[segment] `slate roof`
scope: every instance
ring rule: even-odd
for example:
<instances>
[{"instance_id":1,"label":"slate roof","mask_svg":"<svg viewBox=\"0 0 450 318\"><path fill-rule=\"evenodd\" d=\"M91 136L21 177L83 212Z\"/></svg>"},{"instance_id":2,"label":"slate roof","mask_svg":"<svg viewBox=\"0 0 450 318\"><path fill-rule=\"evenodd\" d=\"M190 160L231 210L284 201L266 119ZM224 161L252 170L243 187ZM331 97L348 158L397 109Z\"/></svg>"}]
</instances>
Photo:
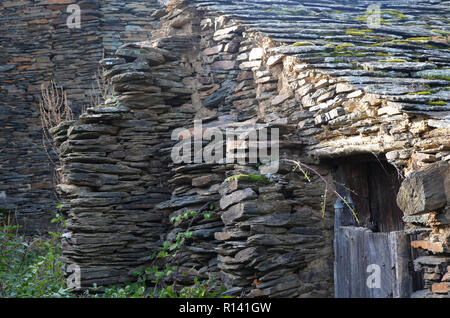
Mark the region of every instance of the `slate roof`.
<instances>
[{"instance_id":1,"label":"slate roof","mask_svg":"<svg viewBox=\"0 0 450 318\"><path fill-rule=\"evenodd\" d=\"M212 1L190 0L189 2L201 9L216 12L241 21L248 31L257 32L279 43L278 47L271 49L272 52L297 56L300 62L307 63L309 68L314 68L347 81L369 93L375 93L389 100L401 103L403 112L424 114L433 117L450 119L450 1L429 0L425 1L331 1L321 0L317 1L225 0ZM373 12L370 6L377 3L381 4L379 24L373 24Z\"/></svg>"}]
</instances>

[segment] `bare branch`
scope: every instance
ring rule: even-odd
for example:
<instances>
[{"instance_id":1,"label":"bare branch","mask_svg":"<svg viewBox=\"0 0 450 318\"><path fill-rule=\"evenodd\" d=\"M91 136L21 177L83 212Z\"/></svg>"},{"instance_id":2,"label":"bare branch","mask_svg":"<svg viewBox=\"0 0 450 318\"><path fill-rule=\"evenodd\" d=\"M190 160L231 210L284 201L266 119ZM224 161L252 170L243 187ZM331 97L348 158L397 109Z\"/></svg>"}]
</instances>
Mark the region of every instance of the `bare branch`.
<instances>
[{"instance_id":1,"label":"bare branch","mask_svg":"<svg viewBox=\"0 0 450 318\"><path fill-rule=\"evenodd\" d=\"M51 154L52 152L59 157L59 149L54 144L49 131L64 121L73 120L74 116L67 99L67 95L63 87L59 87L53 80L46 87L43 83L41 87L41 100L39 104L41 122L43 134L43 148L47 155L51 164L56 168L55 179L56 177L56 183L62 183L62 176L59 163L55 162L54 158Z\"/></svg>"},{"instance_id":2,"label":"bare branch","mask_svg":"<svg viewBox=\"0 0 450 318\"><path fill-rule=\"evenodd\" d=\"M288 159L281 159L281 161L283 161L294 164L296 166L302 171L304 171L303 168L308 170L315 174L316 175L324 182L325 186L325 194L324 196L326 201L326 195L328 190L330 190L338 196L345 204L350 210L358 224L360 223L360 222L356 213L354 207L351 207L347 200L340 195L329 183L318 171L311 167L298 161L296 161ZM324 214L325 201L323 204L322 210L322 214ZM304 172L305 176L307 176L306 172Z\"/></svg>"}]
</instances>

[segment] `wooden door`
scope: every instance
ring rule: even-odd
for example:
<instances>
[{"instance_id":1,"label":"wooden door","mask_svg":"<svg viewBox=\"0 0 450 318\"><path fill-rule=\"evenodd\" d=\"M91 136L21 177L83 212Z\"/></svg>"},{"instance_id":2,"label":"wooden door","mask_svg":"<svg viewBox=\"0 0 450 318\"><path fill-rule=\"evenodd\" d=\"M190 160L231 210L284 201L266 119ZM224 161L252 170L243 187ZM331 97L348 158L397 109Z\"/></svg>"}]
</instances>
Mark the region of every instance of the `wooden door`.
<instances>
[{"instance_id":1,"label":"wooden door","mask_svg":"<svg viewBox=\"0 0 450 318\"><path fill-rule=\"evenodd\" d=\"M349 194L355 206L361 226L372 228L374 223L376 227L375 231L382 232L400 231L404 229L404 224L402 220L403 213L398 207L396 203L396 197L401 184L401 180L395 168L391 165L384 161L373 160L369 161L366 157L349 158L349 159L335 167L335 178L338 183L338 192L343 195Z\"/></svg>"},{"instance_id":2,"label":"wooden door","mask_svg":"<svg viewBox=\"0 0 450 318\"><path fill-rule=\"evenodd\" d=\"M412 278L409 267L410 259L410 242L408 236L401 231L385 232L373 232L366 228L353 225L347 225L341 221L352 217L350 210L337 208L335 218L335 239L334 243L335 253L335 297L340 298L402 298L409 297L412 292ZM341 214L347 214L344 219Z\"/></svg>"},{"instance_id":3,"label":"wooden door","mask_svg":"<svg viewBox=\"0 0 450 318\"><path fill-rule=\"evenodd\" d=\"M340 199L335 204L335 238L334 243L335 261L334 265L335 287L335 298L392 298L409 297L412 292L413 278L410 271L411 251L409 237L403 233L402 211L396 205L395 199L400 183L395 169L387 164L379 162L369 162L357 159L347 161L339 165L335 172L335 178L339 182L338 190L354 207L361 223L357 223L351 212Z\"/></svg>"}]
</instances>

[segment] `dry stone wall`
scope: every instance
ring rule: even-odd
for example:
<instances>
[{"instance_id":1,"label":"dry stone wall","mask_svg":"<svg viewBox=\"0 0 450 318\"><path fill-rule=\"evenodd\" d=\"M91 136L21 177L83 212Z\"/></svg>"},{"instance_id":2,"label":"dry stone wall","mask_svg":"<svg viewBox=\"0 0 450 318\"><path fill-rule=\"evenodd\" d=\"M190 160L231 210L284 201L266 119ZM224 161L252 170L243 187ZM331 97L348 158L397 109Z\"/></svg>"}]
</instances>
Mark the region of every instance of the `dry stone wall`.
<instances>
[{"instance_id":1,"label":"dry stone wall","mask_svg":"<svg viewBox=\"0 0 450 318\"><path fill-rule=\"evenodd\" d=\"M415 293L413 297L448 297L449 289L449 246L450 238L449 215L449 201L450 165L444 161L442 161L427 166L425 169L412 173L404 180L397 197L398 204L405 213L403 220L409 225L410 230L420 234L420 238L412 242L412 246L422 252L421 256L414 260L414 270L423 274L425 289Z\"/></svg>"},{"instance_id":2,"label":"dry stone wall","mask_svg":"<svg viewBox=\"0 0 450 318\"><path fill-rule=\"evenodd\" d=\"M168 179L172 130L185 124L192 115L184 111L182 106L189 96L189 90L182 83L184 78L190 76L190 71L185 69L175 54L163 49L155 49L144 42L139 44L125 44L117 50L115 58L104 59L101 63L106 69L106 76L110 78L118 95L100 107L90 108L75 122L64 123L51 131L61 150L65 184L58 185L58 189L66 199L67 205L63 206L70 220L67 226L68 231L64 237L64 254L68 264L75 264L81 268L82 286L123 282L131 277L131 272L149 261L150 254L157 249L166 233L168 220L166 213L154 210L155 205L170 198Z\"/></svg>"},{"instance_id":3,"label":"dry stone wall","mask_svg":"<svg viewBox=\"0 0 450 318\"><path fill-rule=\"evenodd\" d=\"M442 12L449 12L445 2L430 3L423 10L411 3L406 6L384 3L383 17L387 18L381 25L368 29L353 21L365 21L358 14L343 10L345 3L336 2L336 10L331 13L321 10L321 2L303 7L300 14L294 4L256 1L251 3L225 2L216 3L192 1L208 10L223 12L227 17L240 18L253 39L259 39L251 51L240 56L240 67L254 69L259 118L266 122L291 128L286 138L290 141L304 144L303 154L308 154L320 159L344 157L360 154L372 154L384 158L398 169L399 176L440 164L443 178L424 173L428 178L435 180L439 204L435 206L425 206L419 211L410 211L399 203L405 213L406 233L418 236L411 245L426 253L415 261L417 271L424 271L425 289L415 293L416 297L448 297L448 226L446 221L448 210L447 170L449 155L448 65L449 61L447 31L441 30ZM301 33L295 33L294 24L305 26ZM434 196L433 192L421 194L424 201ZM428 25L415 25L414 19L427 21ZM356 4L363 12L367 3L362 1ZM336 18L352 24L333 22L327 18ZM408 25L408 30L400 29L400 24ZM411 182L408 177L403 184ZM271 40L263 39L266 34Z\"/></svg>"},{"instance_id":4,"label":"dry stone wall","mask_svg":"<svg viewBox=\"0 0 450 318\"><path fill-rule=\"evenodd\" d=\"M290 173L291 167L285 164L284 171L268 182L224 181L227 177L245 174L260 174L255 166L191 164L178 167L173 170L174 175L171 180L176 186L171 200L160 204L157 208L172 211L170 215L174 217L190 210L202 211L207 206L213 204L216 215L207 221L201 220L199 225L195 222L190 225L195 238L187 244L186 254L181 263L191 279L194 273L204 277L217 277L227 288L227 294L249 296L317 296L328 297L333 295L332 252L332 213L323 218L321 205L324 186L320 180L314 180L310 185L296 173ZM244 133L251 129L262 129L266 125L258 125L255 121L258 112L257 85L258 66L263 65L261 51L253 34L245 34L243 28L233 20L200 12L201 16L200 65L198 86L199 94L194 93L192 100L204 121L205 129L213 127L220 129L234 128ZM199 11L193 17L185 7L183 11L175 10L161 20L169 27L167 32L179 35L193 29L192 25L178 23L176 28L171 27L174 21L196 21ZM179 222L168 236L169 240L181 229L187 229L187 222ZM210 75L210 81L204 81L203 73ZM283 145L286 149L295 144L287 142ZM331 211L331 197L326 210ZM293 156L300 158L301 154L298 150ZM207 116L212 112L217 112L213 118ZM327 170L321 170L324 175L328 174ZM193 274L188 268L195 268ZM272 85L271 90L276 90L276 86Z\"/></svg>"},{"instance_id":5,"label":"dry stone wall","mask_svg":"<svg viewBox=\"0 0 450 318\"><path fill-rule=\"evenodd\" d=\"M94 79L98 70L98 62L102 57L111 55L123 43L148 39L151 35L154 23L159 17L158 12L161 8L158 1L128 1L124 3L118 1L98 0L81 1L63 0L25 0L21 1L1 1L0 6L0 20L2 24L0 58L0 132L0 160L0 201L5 212L16 212L19 221L29 234L45 232L58 204L54 191L54 169L42 146L42 135L39 114L40 86L53 80L66 89L69 102L76 116L80 113L81 108L89 106L93 89L97 87ZM67 7L72 4L78 4L81 10L81 29L69 29L66 23L68 16Z\"/></svg>"},{"instance_id":6,"label":"dry stone wall","mask_svg":"<svg viewBox=\"0 0 450 318\"><path fill-rule=\"evenodd\" d=\"M63 209L70 219L64 247L67 262L80 266L83 286L124 282L135 267L147 264L149 255L165 240L188 228L195 234L183 251L179 281L184 285L191 284L195 275L203 278L214 277L227 287L227 294L244 296L333 297L333 204L336 198L329 194L323 211L324 183L315 175L309 182L289 165L282 163L278 172L267 176L261 175L256 164L194 163L173 164L169 156L172 148L171 132L176 128L186 128L194 138L193 119L201 119L206 127L215 127L225 132L227 128L249 129L278 128L280 132L280 157L307 163L333 184L333 177L327 161L365 153L386 160L397 168L399 175L407 176L405 187L416 172L433 164L447 166L450 158L448 107L448 41L442 13L448 9L446 1L431 1L426 4L405 6L384 2L383 23L368 30L364 12L370 2L362 1L351 5L346 1L306 3L301 9L296 1L193 1L174 1L168 9L155 11L153 18L162 18L149 41L123 45L115 53L115 57L101 61L114 84L115 96L100 107L91 108L76 121L62 124L52 132L61 150L65 182L57 188L67 198ZM410 212L399 203L404 212L407 233L420 236L412 244L425 250L415 262L416 271L424 270L425 286L416 296L448 297L448 186L445 191L441 204L427 206L419 211ZM190 210L200 211L213 210L211 218L171 224L169 219ZM259 176L256 181L246 179L245 175Z\"/></svg>"},{"instance_id":7,"label":"dry stone wall","mask_svg":"<svg viewBox=\"0 0 450 318\"><path fill-rule=\"evenodd\" d=\"M148 261L148 257L161 243L162 239L170 240L180 231L189 227L195 239L188 241L180 260L179 284L191 285L194 277L207 278L212 277L224 283L230 295L261 296L332 296L332 214L322 218L321 197L324 185L316 179L310 185L288 166L270 182L254 183L224 181L227 177L243 173L258 173L254 165L248 167L231 164L192 164L172 165L168 154L174 142L170 140L170 132L177 127L191 128L195 114L204 121L205 126L226 129L234 126L244 130L254 127L260 129L266 125L254 125L257 112L256 87L253 81L254 73L249 65L240 67L236 59L252 54L255 42L250 38L244 39L241 28L235 21L222 19L219 25L213 22L215 18L197 14L188 18L190 23L163 32L152 44L145 42L122 46L116 53L116 58L102 60L107 76L112 78L116 95L102 107L89 109L78 121L65 123L52 132L62 152L65 183L57 187L68 203L62 207L70 219L65 236L65 254L68 264L80 265L82 285L119 283L131 277L127 274ZM170 219L187 211L201 211L213 209L212 218L169 224ZM179 15L173 11L161 24L170 26ZM197 28L202 29L200 45L193 41L197 36L191 32ZM193 43L194 53L185 50L186 43ZM326 209L331 211L331 198ZM169 177L166 172L173 165Z\"/></svg>"}]
</instances>

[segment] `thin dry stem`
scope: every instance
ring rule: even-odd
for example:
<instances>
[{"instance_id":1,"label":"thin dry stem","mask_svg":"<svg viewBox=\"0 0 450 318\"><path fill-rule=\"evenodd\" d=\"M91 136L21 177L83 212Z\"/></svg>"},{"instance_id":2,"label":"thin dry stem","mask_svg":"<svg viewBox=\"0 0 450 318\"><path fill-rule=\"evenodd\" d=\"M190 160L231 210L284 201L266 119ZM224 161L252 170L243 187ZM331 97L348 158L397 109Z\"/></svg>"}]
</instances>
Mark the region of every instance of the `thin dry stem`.
<instances>
[{"instance_id":1,"label":"thin dry stem","mask_svg":"<svg viewBox=\"0 0 450 318\"><path fill-rule=\"evenodd\" d=\"M301 161L296 161L288 159L280 159L283 161L294 164L295 165L300 169L298 170L304 171L302 168L304 168L310 171L316 175L324 182L325 186L325 194L324 196L326 201L326 194L328 190L330 190L338 196L350 210L358 224L360 223L360 222L354 208L350 206L346 199L341 196L334 188L332 188L328 181L317 171L313 168L307 165L300 162ZM326 202L323 202L323 207L325 206ZM324 210L322 210L322 214L324 215ZM306 175L305 171L304 173Z\"/></svg>"},{"instance_id":2,"label":"thin dry stem","mask_svg":"<svg viewBox=\"0 0 450 318\"><path fill-rule=\"evenodd\" d=\"M105 75L104 69L101 67L99 67L97 72L95 75L95 88L93 82L90 99L90 106L93 107L100 105L111 96L112 96L113 88L110 78L109 80Z\"/></svg>"},{"instance_id":3,"label":"thin dry stem","mask_svg":"<svg viewBox=\"0 0 450 318\"><path fill-rule=\"evenodd\" d=\"M59 149L55 146L49 131L64 121L74 120L74 116L67 99L67 95L63 88L58 86L54 81L51 81L48 86L42 85L41 89L40 114L41 123L43 131L43 148L47 155L51 164L56 168L55 177L58 183L62 183L62 174L58 172L61 168L59 163L54 161L54 156L51 155L52 152L59 157Z\"/></svg>"}]
</instances>

